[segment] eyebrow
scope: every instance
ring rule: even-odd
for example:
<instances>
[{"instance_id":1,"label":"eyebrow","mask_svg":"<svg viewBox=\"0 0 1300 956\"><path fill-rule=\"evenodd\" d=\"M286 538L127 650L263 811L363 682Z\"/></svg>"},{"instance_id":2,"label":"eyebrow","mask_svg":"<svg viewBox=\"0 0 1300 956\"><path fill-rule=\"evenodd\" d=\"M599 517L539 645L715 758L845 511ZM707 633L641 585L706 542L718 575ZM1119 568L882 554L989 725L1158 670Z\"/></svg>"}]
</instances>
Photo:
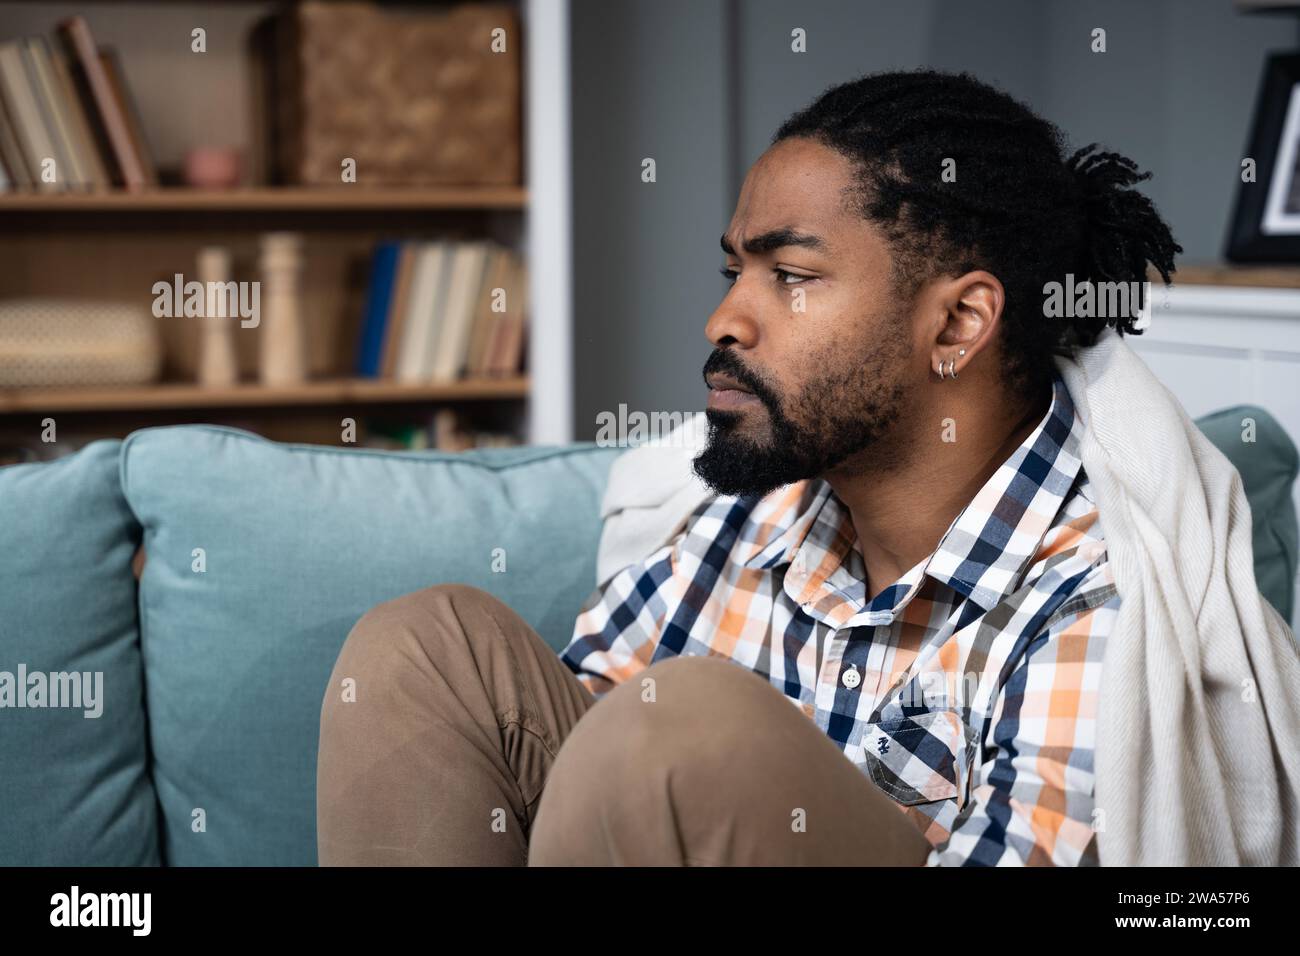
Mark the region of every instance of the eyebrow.
<instances>
[{"instance_id":1,"label":"eyebrow","mask_svg":"<svg viewBox=\"0 0 1300 956\"><path fill-rule=\"evenodd\" d=\"M784 247L799 246L821 251L826 251L826 243L821 237L811 234L798 232L790 227L781 227L749 238L743 244L744 250L748 253L757 255L771 252ZM728 255L737 254L724 232L720 240L721 249Z\"/></svg>"}]
</instances>

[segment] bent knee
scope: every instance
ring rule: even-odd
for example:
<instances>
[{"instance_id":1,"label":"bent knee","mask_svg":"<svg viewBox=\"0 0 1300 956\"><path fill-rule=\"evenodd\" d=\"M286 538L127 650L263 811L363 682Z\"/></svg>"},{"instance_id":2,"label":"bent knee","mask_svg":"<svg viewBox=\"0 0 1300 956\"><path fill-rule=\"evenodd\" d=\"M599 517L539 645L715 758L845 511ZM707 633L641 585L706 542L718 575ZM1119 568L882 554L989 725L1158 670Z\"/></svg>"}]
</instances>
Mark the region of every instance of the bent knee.
<instances>
[{"instance_id":1,"label":"bent knee","mask_svg":"<svg viewBox=\"0 0 1300 956\"><path fill-rule=\"evenodd\" d=\"M458 583L442 583L414 591L378 604L365 613L354 626L352 633L366 635L425 625L431 620L447 619L447 611L463 612L472 607L501 604L500 600L488 592L468 584Z\"/></svg>"},{"instance_id":2,"label":"bent knee","mask_svg":"<svg viewBox=\"0 0 1300 956\"><path fill-rule=\"evenodd\" d=\"M419 645L427 651L448 638L463 640L465 636L461 622L476 611L501 604L498 598L479 588L461 583L443 583L417 590L378 604L362 615L350 631L340 652L340 658L373 662L382 657L397 656L408 657L412 645Z\"/></svg>"},{"instance_id":3,"label":"bent knee","mask_svg":"<svg viewBox=\"0 0 1300 956\"><path fill-rule=\"evenodd\" d=\"M767 680L733 660L715 655L705 656L688 655L669 658L653 663L626 682L641 701L665 705L651 714L672 711L700 712L718 709L717 702L724 699L729 703L724 709L730 712L753 705L762 707L780 693ZM632 694L625 691L619 698L625 702ZM616 688L608 696L613 700L621 688Z\"/></svg>"},{"instance_id":4,"label":"bent knee","mask_svg":"<svg viewBox=\"0 0 1300 956\"><path fill-rule=\"evenodd\" d=\"M771 712L783 714L790 709L780 692L763 678L737 662L717 656L680 656L656 662L613 689L600 704L601 717L593 720L592 744L594 749L610 747L641 752L642 758L674 745L673 741L684 734L702 743L712 739L732 742Z\"/></svg>"},{"instance_id":5,"label":"bent knee","mask_svg":"<svg viewBox=\"0 0 1300 956\"><path fill-rule=\"evenodd\" d=\"M658 661L616 687L580 719L562 746L551 773L558 799L590 805L607 805L671 779L681 782L715 780L719 769L740 754L742 763L751 758L757 762L765 733L757 732L770 725L770 718L786 719L792 710L781 693L760 676L734 661L720 657L684 656Z\"/></svg>"},{"instance_id":6,"label":"bent knee","mask_svg":"<svg viewBox=\"0 0 1300 956\"><path fill-rule=\"evenodd\" d=\"M500 600L490 593L473 585L461 583L440 583L405 594L381 603L365 613L359 622L374 623L375 618L382 622L399 621L426 617L432 609L448 606L459 608L481 604L501 604Z\"/></svg>"}]
</instances>

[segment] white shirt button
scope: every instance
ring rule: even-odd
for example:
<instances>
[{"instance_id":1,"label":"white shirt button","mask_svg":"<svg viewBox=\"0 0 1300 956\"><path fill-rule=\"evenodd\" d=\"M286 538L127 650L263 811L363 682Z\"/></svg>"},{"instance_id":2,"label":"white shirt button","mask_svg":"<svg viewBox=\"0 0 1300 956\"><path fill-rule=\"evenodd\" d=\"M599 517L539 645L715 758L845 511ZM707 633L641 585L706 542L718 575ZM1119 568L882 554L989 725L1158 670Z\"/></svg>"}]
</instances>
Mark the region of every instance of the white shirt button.
<instances>
[{"instance_id":1,"label":"white shirt button","mask_svg":"<svg viewBox=\"0 0 1300 956\"><path fill-rule=\"evenodd\" d=\"M856 688L861 683L861 676L855 665L850 665L850 667L843 672L841 679L844 686L850 689Z\"/></svg>"}]
</instances>

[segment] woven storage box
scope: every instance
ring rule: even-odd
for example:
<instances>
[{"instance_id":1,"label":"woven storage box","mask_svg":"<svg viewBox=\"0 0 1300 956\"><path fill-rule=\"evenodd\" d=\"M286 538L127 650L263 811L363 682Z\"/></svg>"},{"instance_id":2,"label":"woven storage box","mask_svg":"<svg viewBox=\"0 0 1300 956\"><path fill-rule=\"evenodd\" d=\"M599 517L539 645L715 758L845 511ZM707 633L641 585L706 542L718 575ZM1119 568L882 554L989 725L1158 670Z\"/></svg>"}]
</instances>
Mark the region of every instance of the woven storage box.
<instances>
[{"instance_id":1,"label":"woven storage box","mask_svg":"<svg viewBox=\"0 0 1300 956\"><path fill-rule=\"evenodd\" d=\"M162 353L157 326L148 310L133 305L52 299L16 299L0 301L0 388L145 384L157 378L161 369Z\"/></svg>"},{"instance_id":2,"label":"woven storage box","mask_svg":"<svg viewBox=\"0 0 1300 956\"><path fill-rule=\"evenodd\" d=\"M277 113L273 137L279 180L296 185L340 185L343 160L354 158L359 185L515 185L521 181L520 37L518 13L512 5L478 3L439 7L306 0L285 13L278 24L274 82ZM505 52L493 52L493 30L505 30Z\"/></svg>"}]
</instances>

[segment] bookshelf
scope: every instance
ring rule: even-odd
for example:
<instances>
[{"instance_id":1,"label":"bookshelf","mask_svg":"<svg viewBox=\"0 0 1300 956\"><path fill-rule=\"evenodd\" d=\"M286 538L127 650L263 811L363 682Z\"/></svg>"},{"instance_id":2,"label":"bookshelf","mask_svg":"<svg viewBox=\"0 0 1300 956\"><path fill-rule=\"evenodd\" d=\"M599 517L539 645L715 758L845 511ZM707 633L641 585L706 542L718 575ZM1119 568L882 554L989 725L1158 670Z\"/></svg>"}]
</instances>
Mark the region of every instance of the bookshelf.
<instances>
[{"instance_id":1,"label":"bookshelf","mask_svg":"<svg viewBox=\"0 0 1300 956\"><path fill-rule=\"evenodd\" d=\"M0 194L0 216L12 212L32 212L42 214L105 213L291 212L300 211L337 212L360 211L411 212L434 212L444 210L504 210L520 212L527 208L527 192L521 187L450 187L374 188L370 189L287 187L247 187L224 190L204 190L179 187L166 187L139 193L117 191L47 194L15 193Z\"/></svg>"},{"instance_id":2,"label":"bookshelf","mask_svg":"<svg viewBox=\"0 0 1300 956\"><path fill-rule=\"evenodd\" d=\"M291 386L263 386L250 383L224 387L202 387L191 384L162 384L134 387L106 388L85 387L65 388L0 389L0 414L55 412L127 412L150 409L201 409L347 405L354 404L420 404L437 401L479 401L521 399L528 395L528 378L517 376L498 379L467 379L444 384L406 384L365 379L318 380Z\"/></svg>"},{"instance_id":3,"label":"bookshelf","mask_svg":"<svg viewBox=\"0 0 1300 956\"><path fill-rule=\"evenodd\" d=\"M156 384L109 388L0 388L0 444L27 437L39 415L58 414L61 432L121 437L140 426L176 421L236 424L282 439L309 440L336 432L340 415L381 416L385 423L417 421L446 406L530 444L570 440L569 243L567 0L517 0L523 44L521 87L524 181L514 186L295 186L249 185L213 191L170 184L133 192L118 189L60 193L0 192L0 298L40 295L101 296L112 302L137 297L153 276L193 271L194 253L205 244L226 244L237 261L251 261L258 233L285 230L302 234L307 258L303 278L309 376L303 383L272 387L255 383L256 334L248 333L238 344L241 382L229 387L201 387L194 382L197 332L178 323L164 330L165 372ZM366 290L363 272L375 243L383 239L488 239L517 251L528 264L529 295L527 357L519 374L439 383L409 383L356 377L352 371ZM276 5L245 0L220 0L175 4L155 0L121 3L43 3L32 0L0 0L0 41L51 32L56 21L72 15L86 17L100 42L117 48L128 83L139 87L141 121L162 162L175 159L176 141L194 130L196 106L212 106L211 123L237 126L251 121L217 91L240 69L240 51L221 50L220 36L236 36ZM169 70L154 31L173 24L207 23L214 47L191 76ZM546 181L546 188L529 190L528 180ZM165 72L173 88L155 82Z\"/></svg>"}]
</instances>

